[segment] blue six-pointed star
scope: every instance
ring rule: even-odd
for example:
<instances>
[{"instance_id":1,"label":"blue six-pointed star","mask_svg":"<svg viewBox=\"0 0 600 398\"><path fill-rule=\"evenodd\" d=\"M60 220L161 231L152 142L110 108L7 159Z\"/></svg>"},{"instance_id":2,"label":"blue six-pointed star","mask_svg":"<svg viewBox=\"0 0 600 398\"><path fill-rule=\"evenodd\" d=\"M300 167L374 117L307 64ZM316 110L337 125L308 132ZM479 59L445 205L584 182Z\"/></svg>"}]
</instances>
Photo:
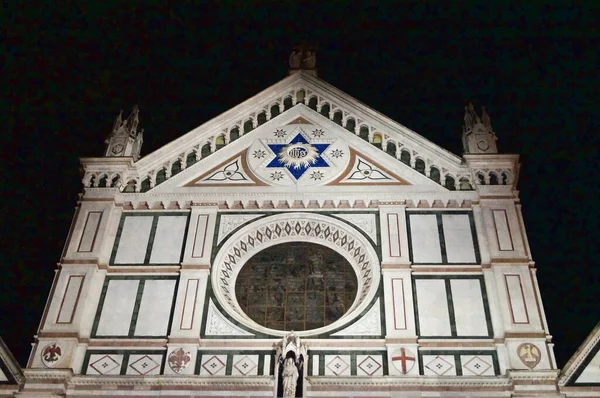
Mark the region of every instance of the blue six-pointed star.
<instances>
[{"instance_id":1,"label":"blue six-pointed star","mask_svg":"<svg viewBox=\"0 0 600 398\"><path fill-rule=\"evenodd\" d=\"M283 144L268 144L268 146L276 156L266 167L269 168L286 168L294 177L297 181L310 167L329 167L329 165L321 155L328 148L330 144L313 144L308 142L300 132L289 143ZM296 162L296 164L284 163L280 157L280 153L295 144L305 144L311 146L315 149L316 153L314 157L308 159L304 162Z\"/></svg>"}]
</instances>

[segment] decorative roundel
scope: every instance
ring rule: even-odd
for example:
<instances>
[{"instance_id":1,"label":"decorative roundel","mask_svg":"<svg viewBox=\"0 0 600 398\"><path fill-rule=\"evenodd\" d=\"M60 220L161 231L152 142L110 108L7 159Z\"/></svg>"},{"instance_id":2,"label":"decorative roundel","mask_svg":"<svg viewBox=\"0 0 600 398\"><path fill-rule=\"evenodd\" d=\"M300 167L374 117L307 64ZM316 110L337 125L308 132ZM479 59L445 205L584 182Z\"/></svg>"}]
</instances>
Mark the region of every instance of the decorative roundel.
<instances>
[{"instance_id":1,"label":"decorative roundel","mask_svg":"<svg viewBox=\"0 0 600 398\"><path fill-rule=\"evenodd\" d=\"M294 124L282 126L274 131L268 130L261 133L249 148L247 155L248 163L253 173L264 182L270 185L299 186L321 185L333 180L346 168L350 159L350 152L345 140L338 137L336 133L311 124Z\"/></svg>"},{"instance_id":2,"label":"decorative roundel","mask_svg":"<svg viewBox=\"0 0 600 398\"><path fill-rule=\"evenodd\" d=\"M124 146L122 144L118 143L113 146L112 151L115 154L117 154L121 152L124 148Z\"/></svg>"},{"instance_id":3,"label":"decorative roundel","mask_svg":"<svg viewBox=\"0 0 600 398\"><path fill-rule=\"evenodd\" d=\"M214 259L211 272L211 280L215 296L221 305L237 322L262 333L273 335L283 336L287 331L271 329L257 323L242 310L235 294L236 279L240 271L249 260L258 253L274 245L292 242L305 242L318 244L332 249L344 258L352 267L356 275L356 297L345 313L335 321L325 326L314 329L296 332L300 336L310 336L330 331L340 327L363 312L376 294L380 278L380 265L376 252L365 237L349 225L331 217L318 214L296 213L287 213L262 218L242 228L226 240Z\"/></svg>"}]
</instances>

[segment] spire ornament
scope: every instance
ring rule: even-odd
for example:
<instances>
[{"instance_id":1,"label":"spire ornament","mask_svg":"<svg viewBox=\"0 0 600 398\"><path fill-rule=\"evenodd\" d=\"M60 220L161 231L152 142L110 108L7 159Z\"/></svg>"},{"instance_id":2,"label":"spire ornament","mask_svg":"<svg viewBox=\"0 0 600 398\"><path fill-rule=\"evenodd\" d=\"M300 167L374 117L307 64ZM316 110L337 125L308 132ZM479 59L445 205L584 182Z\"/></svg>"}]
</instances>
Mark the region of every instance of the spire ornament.
<instances>
[{"instance_id":1,"label":"spire ornament","mask_svg":"<svg viewBox=\"0 0 600 398\"><path fill-rule=\"evenodd\" d=\"M138 161L143 141L143 128L138 132L139 118L139 107L135 105L127 119L123 120L123 112L121 110L114 123L112 132L105 142L107 145L105 155L107 157L133 157L134 161Z\"/></svg>"},{"instance_id":2,"label":"spire ornament","mask_svg":"<svg viewBox=\"0 0 600 398\"><path fill-rule=\"evenodd\" d=\"M496 144L497 138L492 128L490 117L485 108L486 107L482 107L481 118L476 112L472 103L469 103L465 108L463 131L462 137L464 150L466 154L483 154L498 153Z\"/></svg>"},{"instance_id":3,"label":"spire ornament","mask_svg":"<svg viewBox=\"0 0 600 398\"><path fill-rule=\"evenodd\" d=\"M316 62L316 48L309 46L303 45L295 48L292 52L289 57L289 74L296 73L301 70L304 70L316 76L317 75Z\"/></svg>"}]
</instances>

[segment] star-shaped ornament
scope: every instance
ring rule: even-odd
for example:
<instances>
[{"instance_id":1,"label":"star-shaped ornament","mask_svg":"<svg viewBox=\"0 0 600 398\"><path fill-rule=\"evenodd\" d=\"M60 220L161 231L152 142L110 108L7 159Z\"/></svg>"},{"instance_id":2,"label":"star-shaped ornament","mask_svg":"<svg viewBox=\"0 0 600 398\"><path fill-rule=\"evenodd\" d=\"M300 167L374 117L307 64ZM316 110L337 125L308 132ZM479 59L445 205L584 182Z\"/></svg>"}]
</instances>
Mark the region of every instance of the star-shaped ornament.
<instances>
[{"instance_id":1,"label":"star-shaped ornament","mask_svg":"<svg viewBox=\"0 0 600 398\"><path fill-rule=\"evenodd\" d=\"M286 168L297 181L310 167L329 167L329 165L321 155L328 148L330 144L310 144L300 132L289 143L283 144L267 144L276 156L266 167L269 168Z\"/></svg>"}]
</instances>

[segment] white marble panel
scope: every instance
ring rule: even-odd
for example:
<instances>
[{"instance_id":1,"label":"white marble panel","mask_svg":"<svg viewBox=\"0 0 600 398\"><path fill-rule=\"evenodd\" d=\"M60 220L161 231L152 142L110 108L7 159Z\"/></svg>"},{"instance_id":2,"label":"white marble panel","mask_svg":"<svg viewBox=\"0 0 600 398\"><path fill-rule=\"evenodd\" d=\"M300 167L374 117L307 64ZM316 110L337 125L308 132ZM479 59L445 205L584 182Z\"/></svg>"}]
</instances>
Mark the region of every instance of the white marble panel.
<instances>
[{"instance_id":1,"label":"white marble panel","mask_svg":"<svg viewBox=\"0 0 600 398\"><path fill-rule=\"evenodd\" d=\"M319 355L312 355L312 367L310 375L317 376L319 375L319 364L320 358L319 360Z\"/></svg>"},{"instance_id":2,"label":"white marble panel","mask_svg":"<svg viewBox=\"0 0 600 398\"><path fill-rule=\"evenodd\" d=\"M135 336L165 336L167 333L173 300L176 280L146 280L139 310L135 331Z\"/></svg>"},{"instance_id":3,"label":"white marble panel","mask_svg":"<svg viewBox=\"0 0 600 398\"><path fill-rule=\"evenodd\" d=\"M87 215L86 221L78 249L78 252L89 252L93 251L94 245L100 222L102 215L102 211L90 211Z\"/></svg>"},{"instance_id":4,"label":"white marble panel","mask_svg":"<svg viewBox=\"0 0 600 398\"><path fill-rule=\"evenodd\" d=\"M127 375L144 376L156 375L160 374L161 365L162 361L162 354L131 354L129 357L126 373Z\"/></svg>"},{"instance_id":5,"label":"white marble panel","mask_svg":"<svg viewBox=\"0 0 600 398\"><path fill-rule=\"evenodd\" d=\"M86 372L87 375L119 375L121 370L121 366L123 359L123 354L114 354L96 354L90 355Z\"/></svg>"},{"instance_id":6,"label":"white marble panel","mask_svg":"<svg viewBox=\"0 0 600 398\"><path fill-rule=\"evenodd\" d=\"M83 275L70 275L68 280L66 289L62 301L56 323L71 323L73 318L74 313L79 297L85 276Z\"/></svg>"},{"instance_id":7,"label":"white marble panel","mask_svg":"<svg viewBox=\"0 0 600 398\"><path fill-rule=\"evenodd\" d=\"M439 263L442 261L437 219L436 215L410 214L410 223L413 263Z\"/></svg>"},{"instance_id":8,"label":"white marble panel","mask_svg":"<svg viewBox=\"0 0 600 398\"><path fill-rule=\"evenodd\" d=\"M8 379L6 375L5 374L1 368L0 371L0 382L8 381Z\"/></svg>"},{"instance_id":9,"label":"white marble panel","mask_svg":"<svg viewBox=\"0 0 600 398\"><path fill-rule=\"evenodd\" d=\"M450 263L472 263L476 262L475 249L470 225L469 216L466 214L442 214L442 220L447 260Z\"/></svg>"},{"instance_id":10,"label":"white marble panel","mask_svg":"<svg viewBox=\"0 0 600 398\"><path fill-rule=\"evenodd\" d=\"M450 355L423 355L422 358L424 374L426 376L455 376L456 372L455 361L454 356Z\"/></svg>"},{"instance_id":11,"label":"white marble panel","mask_svg":"<svg viewBox=\"0 0 600 398\"><path fill-rule=\"evenodd\" d=\"M210 216L207 214L198 214L196 220L196 225L194 233L193 245L192 250L192 258L201 258L204 256L206 240L206 234L208 227L208 221Z\"/></svg>"},{"instance_id":12,"label":"white marble panel","mask_svg":"<svg viewBox=\"0 0 600 398\"><path fill-rule=\"evenodd\" d=\"M392 302L394 317L394 330L407 330L406 308L405 297L405 293L404 278L391 278L392 292Z\"/></svg>"},{"instance_id":13,"label":"white marble panel","mask_svg":"<svg viewBox=\"0 0 600 398\"><path fill-rule=\"evenodd\" d=\"M222 355L202 354L201 359L200 376L224 376L226 373L226 369L227 355Z\"/></svg>"},{"instance_id":14,"label":"white marble panel","mask_svg":"<svg viewBox=\"0 0 600 398\"><path fill-rule=\"evenodd\" d=\"M487 336L488 332L480 281L477 279L452 279L450 282L454 310L456 331L458 336Z\"/></svg>"},{"instance_id":15,"label":"white marble panel","mask_svg":"<svg viewBox=\"0 0 600 398\"><path fill-rule=\"evenodd\" d=\"M271 355L265 355L264 358L263 371L263 375L268 375L270 374L270 370L271 362L272 358Z\"/></svg>"},{"instance_id":16,"label":"white marble panel","mask_svg":"<svg viewBox=\"0 0 600 398\"><path fill-rule=\"evenodd\" d=\"M185 293L182 313L181 320L180 329L184 330L188 330L192 329L193 323L194 314L196 307L196 300L198 292L199 285L200 279L188 279L187 281Z\"/></svg>"},{"instance_id":17,"label":"white marble panel","mask_svg":"<svg viewBox=\"0 0 600 398\"><path fill-rule=\"evenodd\" d=\"M491 376L495 375L493 363L493 357L490 355L461 355L462 373L465 376Z\"/></svg>"},{"instance_id":18,"label":"white marble panel","mask_svg":"<svg viewBox=\"0 0 600 398\"><path fill-rule=\"evenodd\" d=\"M154 217L150 216L129 216L125 218L116 255L114 260L115 264L140 264L144 263L149 238Z\"/></svg>"},{"instance_id":19,"label":"white marble panel","mask_svg":"<svg viewBox=\"0 0 600 398\"><path fill-rule=\"evenodd\" d=\"M417 309L420 332L420 336L451 336L451 331L448 304L446 294L445 281L441 279L417 279L415 282L418 307Z\"/></svg>"},{"instance_id":20,"label":"white marble panel","mask_svg":"<svg viewBox=\"0 0 600 398\"><path fill-rule=\"evenodd\" d=\"M504 251L510 251L514 250L514 248L510 232L506 210L502 209L497 209L492 211L494 222L496 229L496 233L498 242L499 250Z\"/></svg>"},{"instance_id":21,"label":"white marble panel","mask_svg":"<svg viewBox=\"0 0 600 398\"><path fill-rule=\"evenodd\" d=\"M396 213L388 213L387 216L388 233L389 249L389 253L390 257L401 257L402 255L401 251L400 228L399 215Z\"/></svg>"},{"instance_id":22,"label":"white marble panel","mask_svg":"<svg viewBox=\"0 0 600 398\"><path fill-rule=\"evenodd\" d=\"M325 376L350 376L351 372L351 364L350 355L325 355Z\"/></svg>"},{"instance_id":23,"label":"white marble panel","mask_svg":"<svg viewBox=\"0 0 600 398\"><path fill-rule=\"evenodd\" d=\"M383 376L383 359L382 355L357 355L356 360L356 365L357 367L356 372L357 376Z\"/></svg>"},{"instance_id":24,"label":"white marble panel","mask_svg":"<svg viewBox=\"0 0 600 398\"><path fill-rule=\"evenodd\" d=\"M158 221L150 258L151 263L175 264L180 262L184 236L187 220L187 216L160 216Z\"/></svg>"},{"instance_id":25,"label":"white marble panel","mask_svg":"<svg viewBox=\"0 0 600 398\"><path fill-rule=\"evenodd\" d=\"M596 383L600 384L600 350L593 358L585 368L580 375L575 381L575 383Z\"/></svg>"},{"instance_id":26,"label":"white marble panel","mask_svg":"<svg viewBox=\"0 0 600 398\"><path fill-rule=\"evenodd\" d=\"M258 374L258 369L259 355L251 355L241 354L239 355L234 355L232 363L232 370L231 372L232 376L249 376Z\"/></svg>"},{"instance_id":27,"label":"white marble panel","mask_svg":"<svg viewBox=\"0 0 600 398\"><path fill-rule=\"evenodd\" d=\"M101 314L96 333L99 336L128 336L129 330L139 283L139 280L111 280L109 282Z\"/></svg>"},{"instance_id":28,"label":"white marble panel","mask_svg":"<svg viewBox=\"0 0 600 398\"><path fill-rule=\"evenodd\" d=\"M530 322L525 300L520 274L504 274L509 301L512 320L513 323L518 324L527 324Z\"/></svg>"}]
</instances>

